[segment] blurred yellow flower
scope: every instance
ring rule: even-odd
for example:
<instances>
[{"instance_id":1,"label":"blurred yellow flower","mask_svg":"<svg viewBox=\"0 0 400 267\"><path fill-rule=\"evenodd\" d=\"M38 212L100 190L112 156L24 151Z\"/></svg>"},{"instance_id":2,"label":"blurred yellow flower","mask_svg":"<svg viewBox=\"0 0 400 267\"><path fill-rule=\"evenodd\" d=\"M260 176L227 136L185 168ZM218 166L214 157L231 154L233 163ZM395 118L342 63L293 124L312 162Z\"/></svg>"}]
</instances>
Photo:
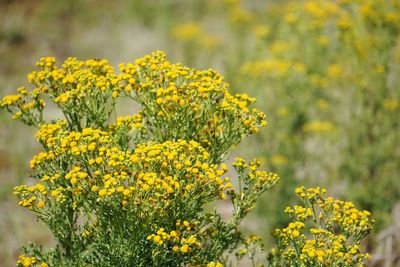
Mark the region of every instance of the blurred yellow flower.
<instances>
[{"instance_id":1,"label":"blurred yellow flower","mask_svg":"<svg viewBox=\"0 0 400 267\"><path fill-rule=\"evenodd\" d=\"M272 164L277 166L282 165L284 165L288 163L288 159L285 156L277 154L277 155L272 156L271 161Z\"/></svg>"},{"instance_id":2,"label":"blurred yellow flower","mask_svg":"<svg viewBox=\"0 0 400 267\"><path fill-rule=\"evenodd\" d=\"M316 132L314 133L323 132L328 132L333 130L334 129L334 125L332 122L326 121L322 121L317 120L306 123L303 127L303 130L306 132Z\"/></svg>"}]
</instances>

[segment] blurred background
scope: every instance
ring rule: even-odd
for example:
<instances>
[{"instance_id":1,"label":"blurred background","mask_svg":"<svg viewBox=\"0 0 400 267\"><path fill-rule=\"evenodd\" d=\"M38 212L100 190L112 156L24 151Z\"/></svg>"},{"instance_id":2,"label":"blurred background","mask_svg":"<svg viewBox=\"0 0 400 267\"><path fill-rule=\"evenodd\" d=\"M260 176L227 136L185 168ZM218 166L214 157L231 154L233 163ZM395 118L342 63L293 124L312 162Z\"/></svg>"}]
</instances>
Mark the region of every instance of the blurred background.
<instances>
[{"instance_id":1,"label":"blurred background","mask_svg":"<svg viewBox=\"0 0 400 267\"><path fill-rule=\"evenodd\" d=\"M374 257L369 266L397 266L400 261L400 61L400 0L205 0L117 0L113 1L101 0L30 0L0 0L0 97L12 93L19 87L27 85L26 75L35 69L35 63L41 56L55 56L60 64L69 56L85 59L94 58L107 58L115 67L121 62L128 62L156 50L164 50L171 61L197 68L213 68L223 73L233 92L244 92L257 98L256 107L266 112L269 125L258 134L238 146L233 153L250 158L259 157L267 169L275 171L281 175L281 182L264 196L251 220L246 221L244 227L251 231L263 233L267 247L271 244L269 234L272 229L285 225L288 220L283 211L285 207L296 202L294 190L298 185L326 187L330 195L354 202L361 208L372 211L376 221L375 232L365 244ZM28 160L40 149L33 138L34 130L12 120L7 112L0 112L0 266L14 266L20 245L29 241L51 246L50 233L26 210L18 206L11 192L15 185L29 182Z\"/></svg>"}]
</instances>

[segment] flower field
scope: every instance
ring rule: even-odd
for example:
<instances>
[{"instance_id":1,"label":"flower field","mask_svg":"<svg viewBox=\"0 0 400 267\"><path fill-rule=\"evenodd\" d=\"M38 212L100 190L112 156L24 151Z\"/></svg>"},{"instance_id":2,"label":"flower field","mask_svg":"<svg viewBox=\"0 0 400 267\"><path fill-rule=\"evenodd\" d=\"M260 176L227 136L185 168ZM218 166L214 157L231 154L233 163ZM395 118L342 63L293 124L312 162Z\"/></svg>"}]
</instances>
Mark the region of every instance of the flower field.
<instances>
[{"instance_id":1,"label":"flower field","mask_svg":"<svg viewBox=\"0 0 400 267\"><path fill-rule=\"evenodd\" d=\"M245 1L233 0L207 1L98 1L94 9L92 1L43 1L34 2L6 2L0 4L2 26L0 30L1 133L0 138L0 195L1 199L0 266L361 266L397 266L399 243L400 157L400 3L396 0L364 0Z\"/></svg>"}]
</instances>

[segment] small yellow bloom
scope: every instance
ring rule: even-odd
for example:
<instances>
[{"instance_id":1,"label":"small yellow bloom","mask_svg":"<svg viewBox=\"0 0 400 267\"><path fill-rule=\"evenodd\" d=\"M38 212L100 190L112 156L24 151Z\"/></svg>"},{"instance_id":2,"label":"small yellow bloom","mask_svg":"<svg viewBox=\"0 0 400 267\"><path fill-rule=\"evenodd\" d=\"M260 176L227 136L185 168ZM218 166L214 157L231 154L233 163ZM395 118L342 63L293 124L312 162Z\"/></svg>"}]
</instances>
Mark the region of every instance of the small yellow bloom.
<instances>
[{"instance_id":1,"label":"small yellow bloom","mask_svg":"<svg viewBox=\"0 0 400 267\"><path fill-rule=\"evenodd\" d=\"M125 196L129 196L131 194L131 190L127 189L124 189L123 192L124 197Z\"/></svg>"},{"instance_id":2,"label":"small yellow bloom","mask_svg":"<svg viewBox=\"0 0 400 267\"><path fill-rule=\"evenodd\" d=\"M180 249L181 252L183 253L187 253L189 250L190 249L188 245L184 244L186 245L183 245Z\"/></svg>"},{"instance_id":3,"label":"small yellow bloom","mask_svg":"<svg viewBox=\"0 0 400 267\"><path fill-rule=\"evenodd\" d=\"M37 208L41 209L42 208L44 207L45 203L44 201L39 201L37 204Z\"/></svg>"},{"instance_id":4,"label":"small yellow bloom","mask_svg":"<svg viewBox=\"0 0 400 267\"><path fill-rule=\"evenodd\" d=\"M98 193L99 196L102 197L106 195L107 194L107 190L105 189L101 189Z\"/></svg>"}]
</instances>

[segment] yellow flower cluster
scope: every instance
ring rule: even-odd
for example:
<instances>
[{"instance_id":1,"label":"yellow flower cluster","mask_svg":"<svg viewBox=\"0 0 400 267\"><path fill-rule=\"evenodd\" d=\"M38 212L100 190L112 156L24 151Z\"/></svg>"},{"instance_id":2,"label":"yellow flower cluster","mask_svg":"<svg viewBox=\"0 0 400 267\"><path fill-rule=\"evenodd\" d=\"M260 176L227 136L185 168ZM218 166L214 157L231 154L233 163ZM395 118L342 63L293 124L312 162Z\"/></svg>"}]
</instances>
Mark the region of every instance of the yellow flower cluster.
<instances>
[{"instance_id":1,"label":"yellow flower cluster","mask_svg":"<svg viewBox=\"0 0 400 267\"><path fill-rule=\"evenodd\" d=\"M66 122L61 121L57 124L47 124L41 127L41 129L37 132L36 137L48 150L45 152L41 152L32 159L30 163L31 168L34 169L39 165L56 159L61 156L73 156L78 157L84 154L93 154L93 151L99 152L99 156L103 155L107 145L111 145L111 139L107 132L86 128L79 132L63 130L62 127ZM97 161L101 163L103 159L99 157Z\"/></svg>"},{"instance_id":2,"label":"yellow flower cluster","mask_svg":"<svg viewBox=\"0 0 400 267\"><path fill-rule=\"evenodd\" d=\"M21 201L19 201L19 205L25 207L31 207L34 202L36 201L37 197L35 196L29 196L29 186L25 185L20 185L22 186L16 186L14 189L14 194L19 196L21 199Z\"/></svg>"},{"instance_id":3,"label":"yellow flower cluster","mask_svg":"<svg viewBox=\"0 0 400 267\"><path fill-rule=\"evenodd\" d=\"M341 235L335 235L328 231L321 229L310 229L310 233L314 235L315 239L306 240L305 244L302 249L301 259L305 262L311 263L316 262L321 265L327 266L334 264L341 266L352 266L356 262L361 262L369 259L370 257L368 253L364 254L360 253L359 247L357 244L348 246L346 242L347 240L345 236Z\"/></svg>"},{"instance_id":4,"label":"yellow flower cluster","mask_svg":"<svg viewBox=\"0 0 400 267\"><path fill-rule=\"evenodd\" d=\"M0 105L2 106L0 107L9 106L16 103L17 102L22 99L21 95L7 95L9 96L5 96L2 100Z\"/></svg>"},{"instance_id":5,"label":"yellow flower cluster","mask_svg":"<svg viewBox=\"0 0 400 267\"><path fill-rule=\"evenodd\" d=\"M213 49L219 46L221 41L218 36L211 33L206 32L200 24L196 23L185 23L174 26L172 30L172 35L175 40L182 42L186 46L197 45L201 46L207 49Z\"/></svg>"},{"instance_id":6,"label":"yellow flower cluster","mask_svg":"<svg viewBox=\"0 0 400 267\"><path fill-rule=\"evenodd\" d=\"M94 60L80 61L75 58L69 58L63 63L61 69L55 65L55 58L51 57L40 58L40 60L37 64L39 71L34 71L28 75L28 80L35 88L29 92L25 87L19 88L19 95L5 97L1 102L1 106L6 107L9 111L14 113L14 119L20 119L27 124L40 126L44 124L43 113L45 105L44 98L48 98L61 108L69 123L74 122L77 127L84 116L88 125L101 124L105 124L104 118L107 119L110 114L111 110L106 104L109 103L112 107L114 93L115 89L116 75L111 67L106 60Z\"/></svg>"},{"instance_id":7,"label":"yellow flower cluster","mask_svg":"<svg viewBox=\"0 0 400 267\"><path fill-rule=\"evenodd\" d=\"M302 222L294 221L296 222L291 222L288 226L288 227L281 229L277 229L275 233L275 235L279 235L282 237L286 237L290 239L297 238L301 235L301 232L302 230L305 226L306 225Z\"/></svg>"},{"instance_id":8,"label":"yellow flower cluster","mask_svg":"<svg viewBox=\"0 0 400 267\"><path fill-rule=\"evenodd\" d=\"M383 102L383 108L387 110L393 111L399 108L400 106L400 100L394 99L385 99Z\"/></svg>"},{"instance_id":9,"label":"yellow flower cluster","mask_svg":"<svg viewBox=\"0 0 400 267\"><path fill-rule=\"evenodd\" d=\"M178 228L167 233L163 227L157 230L156 234L152 234L147 237L147 239L153 242L157 245L162 247L163 250L171 250L175 253L190 253L193 249L200 248L201 244L193 233L195 229L192 229L192 224L185 220L182 223L179 219L176 224Z\"/></svg>"},{"instance_id":10,"label":"yellow flower cluster","mask_svg":"<svg viewBox=\"0 0 400 267\"><path fill-rule=\"evenodd\" d=\"M305 201L309 201L316 204L323 214L323 215L318 216L318 219L328 225L334 224L347 236L356 236L357 237L372 230L372 225L374 221L370 219L371 213L365 210L361 211L357 209L353 203L334 199L331 197L325 197L326 190L318 187L306 189L303 187L296 188L296 194ZM305 216L297 210L294 214L296 216ZM308 209L303 211L307 213L311 213ZM292 214L292 210L287 210L291 212Z\"/></svg>"},{"instance_id":11,"label":"yellow flower cluster","mask_svg":"<svg viewBox=\"0 0 400 267\"><path fill-rule=\"evenodd\" d=\"M252 77L254 79L262 77L279 78L296 75L302 75L305 73L306 69L305 65L301 63L291 62L286 60L270 59L265 60L259 60L251 63L247 63L241 67L241 74Z\"/></svg>"},{"instance_id":12,"label":"yellow flower cluster","mask_svg":"<svg viewBox=\"0 0 400 267\"><path fill-rule=\"evenodd\" d=\"M106 130L112 129L116 139L133 129L137 129L139 133L148 133L142 137L158 142L181 139L197 141L210 152L213 158L223 155L229 147L240 142L246 136L259 131L258 127L266 125L264 113L249 107L256 100L245 94L229 94L228 85L219 73L211 69L201 71L168 62L163 52L158 51L137 60L133 63L119 65L120 73L116 74L113 69L106 60L90 60L82 61L69 57L59 68L55 64L55 59L51 57L43 58L36 64L41 69L28 75L28 81L37 88L30 91L20 87L20 95L6 96L1 102L1 106L14 113L14 117L20 119L27 124L47 127L43 115L45 104L43 98L47 97L59 106L63 112L69 129L79 131L83 128L90 128ZM114 118L116 124L108 125L110 118L117 97L127 97L138 102L143 106L137 115ZM40 155L44 158L50 155ZM124 142L129 143L129 139Z\"/></svg>"},{"instance_id":13,"label":"yellow flower cluster","mask_svg":"<svg viewBox=\"0 0 400 267\"><path fill-rule=\"evenodd\" d=\"M202 29L200 25L191 23L186 23L188 24L184 24L176 26L173 30L173 34L176 39L184 41L193 40L194 40L202 33Z\"/></svg>"},{"instance_id":14,"label":"yellow flower cluster","mask_svg":"<svg viewBox=\"0 0 400 267\"><path fill-rule=\"evenodd\" d=\"M21 119L29 124L33 122L31 118L37 116L36 120L41 119L41 115L38 114L45 108L45 103L43 99L35 95L29 102L26 97L28 93L25 87L22 87L17 90L21 94L16 95L12 95L6 96L0 101L0 107L7 109L9 112L13 113L13 119Z\"/></svg>"},{"instance_id":15,"label":"yellow flower cluster","mask_svg":"<svg viewBox=\"0 0 400 267\"><path fill-rule=\"evenodd\" d=\"M318 133L325 132L329 132L333 130L335 126L334 125L332 122L326 121L320 121L314 120L316 121L311 121L303 125L303 130L306 132L314 132Z\"/></svg>"},{"instance_id":16,"label":"yellow flower cluster","mask_svg":"<svg viewBox=\"0 0 400 267\"><path fill-rule=\"evenodd\" d=\"M223 267L223 265L219 262L215 262L213 261L209 263L205 266L208 267Z\"/></svg>"},{"instance_id":17,"label":"yellow flower cluster","mask_svg":"<svg viewBox=\"0 0 400 267\"><path fill-rule=\"evenodd\" d=\"M246 214L255 208L256 201L260 194L271 187L278 182L280 178L276 173L258 170L262 162L256 159L250 162L246 162L244 159L237 157L232 165L238 173L239 186L238 190L231 189L228 193L229 194L235 209L238 213L235 215L240 217L242 214Z\"/></svg>"},{"instance_id":18,"label":"yellow flower cluster","mask_svg":"<svg viewBox=\"0 0 400 267\"><path fill-rule=\"evenodd\" d=\"M38 262L36 258L35 257L31 257L24 255L20 255L17 262L17 267L31 267L29 266L36 267L49 267L47 266L49 265L44 262Z\"/></svg>"},{"instance_id":19,"label":"yellow flower cluster","mask_svg":"<svg viewBox=\"0 0 400 267\"><path fill-rule=\"evenodd\" d=\"M64 104L77 104L87 97L101 94L113 87L112 82L115 77L112 66L110 66L107 60L93 60L81 61L75 58L68 58L63 64L61 69L55 66L56 60L52 57L47 57L45 58L41 58L37 65L41 70L33 72L28 75L28 79L30 83L38 87L38 88L31 92L31 96L39 94L48 94L53 98L55 103ZM50 86L45 86L47 82Z\"/></svg>"},{"instance_id":20,"label":"yellow flower cluster","mask_svg":"<svg viewBox=\"0 0 400 267\"><path fill-rule=\"evenodd\" d=\"M146 117L156 117L156 121L147 122L159 128L162 135L154 131L154 138L160 141L186 137L199 142L214 155L216 149L224 151L229 144L225 144L226 136L230 136L233 143L238 143L245 136L258 131L258 127L266 125L264 114L256 109L250 110L249 106L256 100L245 94L231 95L228 90L228 85L220 74L211 69L202 71L196 70L176 64L170 63L163 52L159 51L136 60L134 64L123 64L119 66L122 73L119 76L123 85L124 93L143 104L142 115Z\"/></svg>"},{"instance_id":21,"label":"yellow flower cluster","mask_svg":"<svg viewBox=\"0 0 400 267\"><path fill-rule=\"evenodd\" d=\"M294 220L286 228L280 229L276 229L274 233L277 243L277 248L272 250L269 256L270 263L274 266L289 265L294 263L306 266L364 266L363 263L369 259L369 255L361 253L359 246L361 241L372 229L373 222L370 218L371 214L367 211L361 211L356 209L352 203L336 200L330 197L325 197L326 190L319 188L308 188L300 187L295 190L297 195L302 199L304 206L287 207L285 211Z\"/></svg>"},{"instance_id":22,"label":"yellow flower cluster","mask_svg":"<svg viewBox=\"0 0 400 267\"><path fill-rule=\"evenodd\" d=\"M161 213L164 207L170 205L173 197L189 198L199 190L203 190L204 196L225 198L224 191L232 187L228 177L224 178L221 176L228 170L224 164L221 168L214 164L208 164L209 154L197 142L180 140L176 142L167 141L160 144L138 145L132 154L130 151L122 151L113 145L110 138L106 132L85 128L82 132L74 132L64 131L56 125L46 125L37 133L37 138L45 143L47 147L53 149L48 152L41 152L31 160L31 168L36 169L57 162L64 157L68 158L71 164L76 162L70 170L54 170L54 173L41 177L42 182L50 182L51 197L55 198L58 202L62 202L63 193L58 188L54 188L54 184L68 184L62 188L72 191L76 195L95 193L98 197L98 201L113 196L118 197L123 205L141 203L145 198L152 202L158 199L161 203L153 203ZM21 199L21 206L31 207L36 200L45 196L47 192L44 186L38 184L31 187L24 186L15 188L15 192ZM261 182L268 178L260 172L256 172ZM38 193L34 195L27 194L27 192Z\"/></svg>"},{"instance_id":23,"label":"yellow flower cluster","mask_svg":"<svg viewBox=\"0 0 400 267\"><path fill-rule=\"evenodd\" d=\"M263 171L259 170L260 164L261 166L261 161L256 159L252 161L247 163L244 159L237 157L232 165L237 171L241 175L246 174L247 178L245 182L251 184L253 189L257 190L261 190L266 187L269 187L276 183L279 179L279 177L276 173Z\"/></svg>"},{"instance_id":24,"label":"yellow flower cluster","mask_svg":"<svg viewBox=\"0 0 400 267\"><path fill-rule=\"evenodd\" d=\"M285 209L285 213L289 214L292 217L296 218L300 221L304 221L309 218L312 218L313 214L313 212L311 208L307 208L302 206L298 206L296 205L292 207L288 207Z\"/></svg>"},{"instance_id":25,"label":"yellow flower cluster","mask_svg":"<svg viewBox=\"0 0 400 267\"><path fill-rule=\"evenodd\" d=\"M122 117L118 117L116 120L116 121L115 125L111 125L109 126L111 129L116 128L127 127L128 129L139 128L143 127L142 122L143 124L143 118L141 114L135 114L133 115L129 115Z\"/></svg>"},{"instance_id":26,"label":"yellow flower cluster","mask_svg":"<svg viewBox=\"0 0 400 267\"><path fill-rule=\"evenodd\" d=\"M289 5L285 19L288 24L294 24L300 20L304 21L306 19L300 16L308 16L313 23L311 25L314 30L325 26L333 20L336 26L341 29L346 30L350 29L352 26L352 17L358 17L369 20L372 22L382 21L386 23L394 25L400 21L400 15L393 12L392 8L398 6L395 0L389 1L384 5L378 0L356 1L358 0L350 1L346 1L328 2L312 0L294 2Z\"/></svg>"},{"instance_id":27,"label":"yellow flower cluster","mask_svg":"<svg viewBox=\"0 0 400 267\"><path fill-rule=\"evenodd\" d=\"M326 193L326 189L321 188L319 187L313 188L309 188L307 189L303 187L299 187L295 189L295 192L300 198L309 200L314 201L322 196Z\"/></svg>"}]
</instances>

